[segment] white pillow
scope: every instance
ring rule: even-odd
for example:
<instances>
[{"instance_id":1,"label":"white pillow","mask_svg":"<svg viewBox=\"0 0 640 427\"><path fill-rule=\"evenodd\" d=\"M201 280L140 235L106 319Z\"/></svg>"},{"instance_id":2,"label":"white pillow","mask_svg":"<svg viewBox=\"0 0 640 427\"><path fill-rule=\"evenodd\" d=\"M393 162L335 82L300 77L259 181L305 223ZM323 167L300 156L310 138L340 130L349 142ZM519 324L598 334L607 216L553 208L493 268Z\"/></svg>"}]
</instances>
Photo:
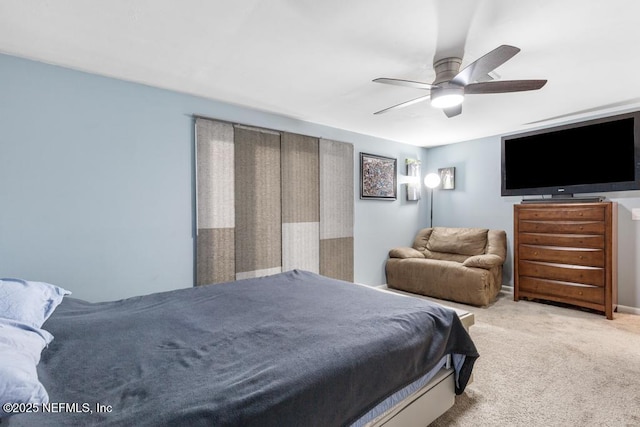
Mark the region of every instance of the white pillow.
<instances>
[{"instance_id":1,"label":"white pillow","mask_svg":"<svg viewBox=\"0 0 640 427\"><path fill-rule=\"evenodd\" d=\"M64 296L71 294L71 292L57 286L48 283L27 281L19 279L0 279L0 318L13 320L27 324L35 328L40 328L62 301Z\"/></svg>"},{"instance_id":2,"label":"white pillow","mask_svg":"<svg viewBox=\"0 0 640 427\"><path fill-rule=\"evenodd\" d=\"M38 379L36 367L40 360L41 353L44 348L54 338L51 334L44 330L15 322L0 320L0 419L10 415L3 406L7 403L20 404L40 404L49 402L48 393Z\"/></svg>"}]
</instances>

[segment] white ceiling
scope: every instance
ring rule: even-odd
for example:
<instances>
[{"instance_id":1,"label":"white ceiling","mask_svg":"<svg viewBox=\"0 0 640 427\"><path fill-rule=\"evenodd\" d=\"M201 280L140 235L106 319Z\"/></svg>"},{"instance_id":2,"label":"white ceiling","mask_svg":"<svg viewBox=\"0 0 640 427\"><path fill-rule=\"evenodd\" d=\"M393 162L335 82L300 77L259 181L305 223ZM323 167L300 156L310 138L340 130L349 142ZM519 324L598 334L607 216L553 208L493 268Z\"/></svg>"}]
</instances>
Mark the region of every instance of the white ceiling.
<instances>
[{"instance_id":1,"label":"white ceiling","mask_svg":"<svg viewBox=\"0 0 640 427\"><path fill-rule=\"evenodd\" d=\"M524 130L588 116L636 109L640 104L640 0L226 0L0 0L0 52L104 75L201 96L337 128L420 146L432 146ZM432 66L434 58L463 55L462 68L503 43L521 47L521 52L496 70L500 79L548 79L548 84L539 91L488 95L466 95L461 116L449 118L425 102L376 116L373 112L425 94L418 89L372 83L373 78L386 77L432 82L435 76Z\"/></svg>"}]
</instances>

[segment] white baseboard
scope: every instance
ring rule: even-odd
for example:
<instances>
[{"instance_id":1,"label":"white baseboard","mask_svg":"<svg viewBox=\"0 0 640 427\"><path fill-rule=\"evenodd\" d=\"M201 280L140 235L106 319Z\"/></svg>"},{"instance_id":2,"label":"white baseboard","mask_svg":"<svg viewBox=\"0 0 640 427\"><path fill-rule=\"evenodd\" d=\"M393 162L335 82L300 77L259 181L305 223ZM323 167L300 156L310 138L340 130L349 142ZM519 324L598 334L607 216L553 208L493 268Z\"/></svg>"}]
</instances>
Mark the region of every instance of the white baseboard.
<instances>
[{"instance_id":1,"label":"white baseboard","mask_svg":"<svg viewBox=\"0 0 640 427\"><path fill-rule=\"evenodd\" d=\"M513 295L513 286L506 285L502 285L501 290L502 293L507 293Z\"/></svg>"},{"instance_id":2,"label":"white baseboard","mask_svg":"<svg viewBox=\"0 0 640 427\"><path fill-rule=\"evenodd\" d=\"M617 312L631 314L640 315L640 308L618 305L617 308Z\"/></svg>"},{"instance_id":3,"label":"white baseboard","mask_svg":"<svg viewBox=\"0 0 640 427\"><path fill-rule=\"evenodd\" d=\"M628 306L618 305L617 308L616 312L630 314L640 315L640 308ZM502 284L501 292L504 293L513 295L513 286L503 285Z\"/></svg>"}]
</instances>

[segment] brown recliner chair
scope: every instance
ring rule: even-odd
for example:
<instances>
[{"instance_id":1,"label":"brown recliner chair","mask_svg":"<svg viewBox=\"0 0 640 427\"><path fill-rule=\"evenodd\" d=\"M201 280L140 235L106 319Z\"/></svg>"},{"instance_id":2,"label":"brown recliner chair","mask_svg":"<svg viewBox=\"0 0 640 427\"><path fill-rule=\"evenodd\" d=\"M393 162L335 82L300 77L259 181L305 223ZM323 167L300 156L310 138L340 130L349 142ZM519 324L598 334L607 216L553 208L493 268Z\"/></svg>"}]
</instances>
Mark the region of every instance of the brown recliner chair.
<instances>
[{"instance_id":1,"label":"brown recliner chair","mask_svg":"<svg viewBox=\"0 0 640 427\"><path fill-rule=\"evenodd\" d=\"M506 231L475 228L458 228L436 227L422 229L418 233L411 248L407 247L393 248L389 253L389 258L386 263L386 274L388 287L412 293L478 306L485 306L494 301L502 285L502 267L506 257Z\"/></svg>"}]
</instances>

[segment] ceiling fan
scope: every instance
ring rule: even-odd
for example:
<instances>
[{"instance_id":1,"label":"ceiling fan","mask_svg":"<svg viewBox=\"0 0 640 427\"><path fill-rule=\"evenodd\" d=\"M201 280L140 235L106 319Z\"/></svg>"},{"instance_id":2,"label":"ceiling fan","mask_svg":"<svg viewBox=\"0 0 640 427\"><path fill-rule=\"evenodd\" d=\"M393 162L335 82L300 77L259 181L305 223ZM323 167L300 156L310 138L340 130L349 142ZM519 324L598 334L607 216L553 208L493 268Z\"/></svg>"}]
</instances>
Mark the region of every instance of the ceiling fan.
<instances>
[{"instance_id":1,"label":"ceiling fan","mask_svg":"<svg viewBox=\"0 0 640 427\"><path fill-rule=\"evenodd\" d=\"M508 45L502 45L470 64L461 71L459 69L462 62L462 58L452 57L444 58L434 62L435 80L431 84L421 82L389 78L376 78L373 82L430 90L429 94L378 111L373 114L380 114L395 109L401 108L430 99L432 106L443 110L447 117L453 117L461 114L464 95L479 94L489 94L535 90L540 89L546 84L547 80L515 80L493 81L489 73L516 55L521 49Z\"/></svg>"}]
</instances>

